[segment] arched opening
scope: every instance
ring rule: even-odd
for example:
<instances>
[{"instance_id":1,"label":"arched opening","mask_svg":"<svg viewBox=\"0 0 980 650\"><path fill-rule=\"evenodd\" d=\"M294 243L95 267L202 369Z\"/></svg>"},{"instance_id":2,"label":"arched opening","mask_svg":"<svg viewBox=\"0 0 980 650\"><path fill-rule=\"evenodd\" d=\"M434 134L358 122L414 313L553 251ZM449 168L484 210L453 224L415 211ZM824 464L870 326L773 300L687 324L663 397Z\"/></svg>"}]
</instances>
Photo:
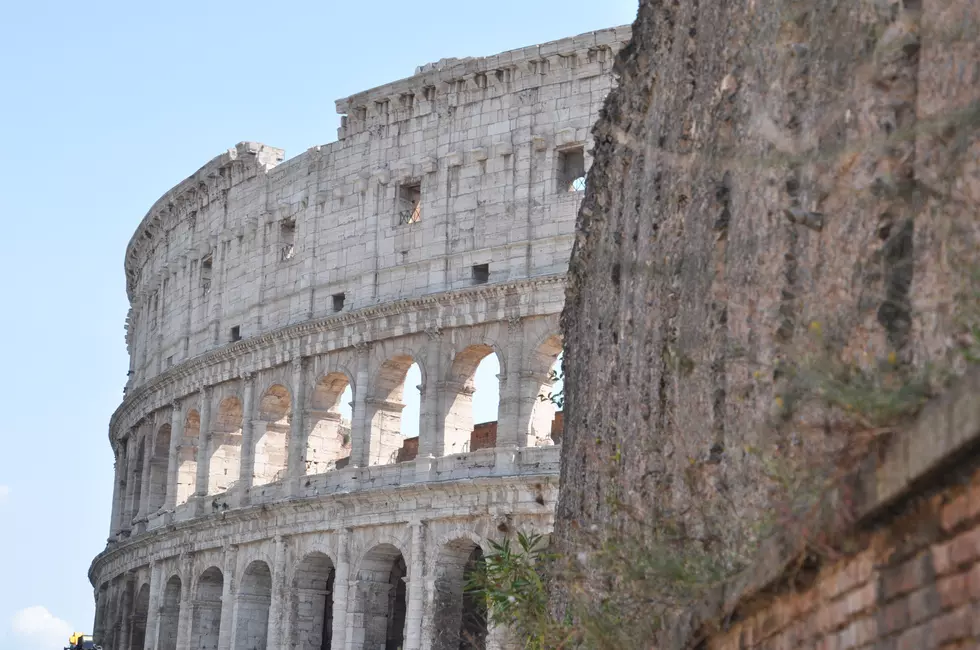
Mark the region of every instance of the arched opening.
<instances>
[{"instance_id":1,"label":"arched opening","mask_svg":"<svg viewBox=\"0 0 980 650\"><path fill-rule=\"evenodd\" d=\"M222 572L216 567L210 567L202 573L198 581L195 597L192 608L192 617L191 648L202 650L216 650L219 636L222 606L222 595L224 583Z\"/></svg>"},{"instance_id":2,"label":"arched opening","mask_svg":"<svg viewBox=\"0 0 980 650\"><path fill-rule=\"evenodd\" d=\"M444 455L471 451L471 438L474 432L474 408L477 404L483 417L490 417L490 422L496 421L499 402L499 379L496 386L493 385L499 370L499 360L491 347L482 343L467 347L456 355L444 386L446 392L445 401L448 406L444 422L444 448L440 451ZM479 388L475 381L478 369L484 367ZM496 367L492 380L485 376ZM479 401L475 401L478 387L480 390ZM496 432L493 428L493 438L496 439Z\"/></svg>"},{"instance_id":3,"label":"arched opening","mask_svg":"<svg viewBox=\"0 0 980 650\"><path fill-rule=\"evenodd\" d=\"M485 650L488 631L488 618L485 601L464 589L483 561L482 549L470 539L462 538L450 542L441 550L437 564L437 576L435 582L435 609L433 649L438 650Z\"/></svg>"},{"instance_id":4,"label":"arched opening","mask_svg":"<svg viewBox=\"0 0 980 650\"><path fill-rule=\"evenodd\" d=\"M131 630L129 648L143 648L145 643L147 617L149 610L150 584L143 584L137 594L134 604L130 630Z\"/></svg>"},{"instance_id":5,"label":"arched opening","mask_svg":"<svg viewBox=\"0 0 980 650\"><path fill-rule=\"evenodd\" d=\"M236 397L228 397L221 401L211 434L208 489L209 496L226 491L239 480L242 433L243 411L241 401Z\"/></svg>"},{"instance_id":6,"label":"arched opening","mask_svg":"<svg viewBox=\"0 0 980 650\"><path fill-rule=\"evenodd\" d=\"M357 574L357 590L352 612L356 615L352 619L355 628L352 632L355 642L353 647L362 650L397 650L403 646L406 615L406 586L407 567L401 552L391 544L382 544L371 549L362 561ZM356 628L363 624L362 631Z\"/></svg>"},{"instance_id":7,"label":"arched opening","mask_svg":"<svg viewBox=\"0 0 980 650\"><path fill-rule=\"evenodd\" d=\"M261 398L259 405L259 421L255 423L255 444L253 485L259 486L279 480L285 476L287 465L291 415L291 399L288 389L279 383L270 387Z\"/></svg>"},{"instance_id":8,"label":"arched opening","mask_svg":"<svg viewBox=\"0 0 980 650\"><path fill-rule=\"evenodd\" d=\"M133 477L133 490L131 518L135 519L140 511L143 479L143 468L145 455L146 451L145 446L145 436L139 440Z\"/></svg>"},{"instance_id":9,"label":"arched opening","mask_svg":"<svg viewBox=\"0 0 980 650\"><path fill-rule=\"evenodd\" d=\"M330 559L322 553L312 553L304 558L297 568L293 583L292 598L292 637L290 641L290 647L296 650L331 650L333 611L334 566Z\"/></svg>"},{"instance_id":10,"label":"arched opening","mask_svg":"<svg viewBox=\"0 0 980 650\"><path fill-rule=\"evenodd\" d=\"M250 563L244 572L240 586L237 601L235 647L251 650L266 650L271 596L271 571L265 562L258 560Z\"/></svg>"},{"instance_id":11,"label":"arched opening","mask_svg":"<svg viewBox=\"0 0 980 650\"><path fill-rule=\"evenodd\" d=\"M309 434L307 439L306 460L306 474L318 474L334 469L338 460L349 456L351 451L351 437L350 403L353 399L349 379L342 373L330 373L319 380L314 387L308 418Z\"/></svg>"},{"instance_id":12,"label":"arched opening","mask_svg":"<svg viewBox=\"0 0 980 650\"><path fill-rule=\"evenodd\" d=\"M526 437L528 446L549 445L561 440L562 421L556 418L558 407L553 398L560 386L556 387L556 376L561 377L562 341L558 334L549 337L533 352L528 362L527 372L521 377L524 384L523 399L526 403L530 402L526 422Z\"/></svg>"},{"instance_id":13,"label":"arched opening","mask_svg":"<svg viewBox=\"0 0 980 650\"><path fill-rule=\"evenodd\" d=\"M147 514L155 513L163 507L166 501L167 479L171 438L171 428L170 424L164 424L158 430L154 438L153 452L150 461L150 481Z\"/></svg>"},{"instance_id":14,"label":"arched opening","mask_svg":"<svg viewBox=\"0 0 980 650\"><path fill-rule=\"evenodd\" d=\"M159 650L176 650L177 645L180 602L182 583L178 576L174 575L167 582L164 590L163 601L160 611L158 646Z\"/></svg>"},{"instance_id":15,"label":"arched opening","mask_svg":"<svg viewBox=\"0 0 980 650\"><path fill-rule=\"evenodd\" d=\"M182 440L178 450L177 466L176 506L185 503L196 491L197 455L200 438L200 417L198 411L193 409L188 412L185 421Z\"/></svg>"},{"instance_id":16,"label":"arched opening","mask_svg":"<svg viewBox=\"0 0 980 650\"><path fill-rule=\"evenodd\" d=\"M389 464L396 461L405 437L418 436L418 407L413 410L407 407L412 402L417 405L419 401L421 374L418 365L411 356L401 355L386 360L379 370L376 380L372 397L368 400L368 407L371 414L370 440L368 442L368 465ZM419 383L412 384L411 380Z\"/></svg>"}]
</instances>

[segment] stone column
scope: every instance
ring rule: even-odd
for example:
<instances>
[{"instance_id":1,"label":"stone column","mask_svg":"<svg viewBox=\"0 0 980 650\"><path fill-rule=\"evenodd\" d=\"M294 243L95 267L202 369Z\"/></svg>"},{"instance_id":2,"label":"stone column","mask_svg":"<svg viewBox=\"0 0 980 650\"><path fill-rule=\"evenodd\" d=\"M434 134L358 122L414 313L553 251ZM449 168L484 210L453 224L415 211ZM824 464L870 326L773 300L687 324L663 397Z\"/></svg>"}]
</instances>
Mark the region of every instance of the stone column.
<instances>
[{"instance_id":1,"label":"stone column","mask_svg":"<svg viewBox=\"0 0 980 650\"><path fill-rule=\"evenodd\" d=\"M419 442L418 459L433 458L441 446L438 434L442 429L439 417L438 383L442 375L441 353L442 335L441 328L430 328L425 330L428 337L427 346L425 352L426 374L425 381L422 392L419 434ZM424 464L424 469L428 471L428 464Z\"/></svg>"},{"instance_id":2,"label":"stone column","mask_svg":"<svg viewBox=\"0 0 980 650\"><path fill-rule=\"evenodd\" d=\"M272 571L271 601L270 603L266 650L278 650L286 648L286 629L285 621L287 608L288 591L286 583L288 540L286 536L276 535L274 539L274 555Z\"/></svg>"},{"instance_id":3,"label":"stone column","mask_svg":"<svg viewBox=\"0 0 980 650\"><path fill-rule=\"evenodd\" d=\"M132 521L135 517L135 478L137 461L136 457L137 445L137 433L136 429L131 429L126 440L127 451L126 452L127 464L126 468L127 482L127 488L125 496L125 503L122 507L122 519L120 529L124 534L128 534L132 528Z\"/></svg>"},{"instance_id":4,"label":"stone column","mask_svg":"<svg viewBox=\"0 0 980 650\"><path fill-rule=\"evenodd\" d=\"M122 443L113 442L112 446L114 458L113 497L110 518L110 528L108 540L109 544L115 542L120 528L120 513L123 502L125 498L124 488L125 456Z\"/></svg>"},{"instance_id":5,"label":"stone column","mask_svg":"<svg viewBox=\"0 0 980 650\"><path fill-rule=\"evenodd\" d=\"M183 412L179 401L175 400L172 403L171 426L171 436L168 457L166 493L163 510L174 510L176 506L179 460L178 456L182 441L184 430Z\"/></svg>"},{"instance_id":6,"label":"stone column","mask_svg":"<svg viewBox=\"0 0 980 650\"><path fill-rule=\"evenodd\" d=\"M150 593L146 623L144 649L132 649L135 650L153 650L157 645L159 629L159 611L160 607L159 598L161 590L160 562L157 558L150 561Z\"/></svg>"},{"instance_id":7,"label":"stone column","mask_svg":"<svg viewBox=\"0 0 980 650\"><path fill-rule=\"evenodd\" d=\"M243 506L248 503L248 492L252 485L254 474L255 453L253 436L254 426L253 422L254 414L254 373L244 373L242 377L243 385L243 405L242 428L241 459L239 481L239 489L241 496L240 502Z\"/></svg>"},{"instance_id":8,"label":"stone column","mask_svg":"<svg viewBox=\"0 0 980 650\"><path fill-rule=\"evenodd\" d=\"M354 346L357 352L357 367L355 381L354 405L352 414L350 467L367 467L370 451L371 423L367 410L368 400L371 389L369 385L369 366L370 344L360 343Z\"/></svg>"},{"instance_id":9,"label":"stone column","mask_svg":"<svg viewBox=\"0 0 980 650\"><path fill-rule=\"evenodd\" d=\"M220 621L218 645L217 650L230 650L234 636L233 624L234 620L234 598L237 591L235 587L238 547L234 545L230 545L225 548L224 553L222 604Z\"/></svg>"},{"instance_id":10,"label":"stone column","mask_svg":"<svg viewBox=\"0 0 980 650\"><path fill-rule=\"evenodd\" d=\"M335 569L333 598L333 614L331 647L341 650L347 647L347 638L348 618L347 614L350 579L350 546L351 528L340 529L337 556L337 564Z\"/></svg>"},{"instance_id":11,"label":"stone column","mask_svg":"<svg viewBox=\"0 0 980 650\"><path fill-rule=\"evenodd\" d=\"M95 613L93 625L93 639L97 644L104 645L105 616L108 605L108 591L96 587L95 594Z\"/></svg>"},{"instance_id":12,"label":"stone column","mask_svg":"<svg viewBox=\"0 0 980 650\"><path fill-rule=\"evenodd\" d=\"M519 424L522 420L521 413L521 377L523 346L523 326L520 318L511 318L508 322L508 332L506 344L506 359L505 370L500 382L500 397L496 448L507 447L526 446L526 432L521 432Z\"/></svg>"},{"instance_id":13,"label":"stone column","mask_svg":"<svg viewBox=\"0 0 980 650\"><path fill-rule=\"evenodd\" d=\"M141 481L140 505L134 521L139 522L145 521L148 513L148 504L150 491L151 475L151 462L153 454L155 438L151 427L144 427L148 430L143 435L143 445L144 451Z\"/></svg>"},{"instance_id":14,"label":"stone column","mask_svg":"<svg viewBox=\"0 0 980 650\"><path fill-rule=\"evenodd\" d=\"M208 495L210 468L211 448L211 412L212 390L210 386L203 386L200 392L200 424L197 459L197 468L195 491L194 496L204 497Z\"/></svg>"},{"instance_id":15,"label":"stone column","mask_svg":"<svg viewBox=\"0 0 980 650\"><path fill-rule=\"evenodd\" d=\"M120 633L117 640L116 645L117 650L130 650L131 622L132 624L135 582L135 578L132 574L128 574L124 577L121 610L121 620Z\"/></svg>"},{"instance_id":16,"label":"stone column","mask_svg":"<svg viewBox=\"0 0 980 650\"><path fill-rule=\"evenodd\" d=\"M180 560L182 581L181 586L181 597L178 616L177 639L177 650L191 650L194 609L194 595L192 590L193 576L193 556L189 553L182 556Z\"/></svg>"},{"instance_id":17,"label":"stone column","mask_svg":"<svg viewBox=\"0 0 980 650\"><path fill-rule=\"evenodd\" d=\"M420 650L422 646L423 628L425 557L425 523L421 521L412 522L412 543L406 593L407 601L405 640L404 650Z\"/></svg>"},{"instance_id":18,"label":"stone column","mask_svg":"<svg viewBox=\"0 0 980 650\"><path fill-rule=\"evenodd\" d=\"M289 493L294 493L298 483L296 479L306 474L305 467L307 440L308 432L305 427L304 417L306 389L306 381L305 362L301 356L292 361L291 412L290 435L288 453L287 475L289 479Z\"/></svg>"}]
</instances>

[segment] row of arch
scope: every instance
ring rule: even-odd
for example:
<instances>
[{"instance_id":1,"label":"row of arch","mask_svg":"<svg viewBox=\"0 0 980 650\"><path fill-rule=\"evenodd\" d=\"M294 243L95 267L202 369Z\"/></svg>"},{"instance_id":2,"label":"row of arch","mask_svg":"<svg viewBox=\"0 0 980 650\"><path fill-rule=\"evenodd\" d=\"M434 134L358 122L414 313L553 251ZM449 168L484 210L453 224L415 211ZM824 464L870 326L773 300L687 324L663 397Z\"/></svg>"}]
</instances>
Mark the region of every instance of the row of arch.
<instances>
[{"instance_id":1,"label":"row of arch","mask_svg":"<svg viewBox=\"0 0 980 650\"><path fill-rule=\"evenodd\" d=\"M298 650L333 650L341 647L356 650L401 650L406 644L409 625L419 624L408 617L408 566L403 554L393 543L380 543L371 548L360 560L350 582L350 598L335 599L336 566L325 552L311 551L298 562L283 596L277 595L270 564L261 559L250 561L233 591L221 567L208 566L187 586L177 571L168 576L161 589L157 619L150 617L151 590L161 588L146 581L115 610L105 587L100 593L94 639L106 650L187 650L212 650L223 644L231 650L266 650L283 646ZM487 650L493 646L485 603L464 590L467 582L483 560L483 548L470 538L464 537L451 541L440 550L431 600L433 607L424 644L434 650ZM286 610L284 630L273 621L274 599L281 597ZM232 607L230 617L224 609Z\"/></svg>"},{"instance_id":2,"label":"row of arch","mask_svg":"<svg viewBox=\"0 0 980 650\"><path fill-rule=\"evenodd\" d=\"M123 447L117 462L117 516L113 518L113 535L151 514L186 503L192 496L218 495L244 482L248 487L271 484L292 475L315 475L351 464L356 466L389 464L401 460L406 433L415 433L404 419L405 403L414 401L427 418L417 415L420 451L437 456L471 451L475 423L474 400L487 412L496 414L496 432L501 426L519 429L501 432L517 445L550 444L555 406L540 397L552 391L551 373L560 362L561 339L553 334L539 344L517 377L520 395L506 405L501 399L505 378L496 349L485 343L470 345L456 353L441 381L426 379L425 360L404 352L390 355L368 377L344 367L321 373L308 389L305 380L281 371L252 399L247 386L223 386L220 393L205 393L172 418L134 436L132 447ZM361 400L356 383L359 377L368 382L368 394ZM523 417L505 417L518 408L524 408ZM411 386L413 375L419 377L416 387ZM427 398L431 390L435 397L431 404Z\"/></svg>"}]
</instances>

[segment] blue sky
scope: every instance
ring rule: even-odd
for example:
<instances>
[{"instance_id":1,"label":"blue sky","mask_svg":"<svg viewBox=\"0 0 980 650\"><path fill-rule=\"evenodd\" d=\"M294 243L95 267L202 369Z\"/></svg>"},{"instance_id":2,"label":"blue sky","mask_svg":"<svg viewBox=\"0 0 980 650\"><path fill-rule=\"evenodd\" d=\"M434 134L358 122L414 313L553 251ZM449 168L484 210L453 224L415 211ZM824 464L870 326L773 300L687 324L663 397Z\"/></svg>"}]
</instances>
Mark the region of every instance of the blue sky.
<instances>
[{"instance_id":1,"label":"blue sky","mask_svg":"<svg viewBox=\"0 0 980 650\"><path fill-rule=\"evenodd\" d=\"M58 2L4 2L0 12L5 37L0 40L0 137L7 153L0 158L0 301L5 352L0 371L0 516L0 645L27 650L62 647L69 627L90 633L94 605L86 571L93 556L104 548L109 516L112 465L106 430L109 416L120 401L127 368L123 325L127 309L123 272L124 249L135 226L158 196L214 156L245 139L285 148L289 157L336 138L335 99L412 74L415 66L450 56L478 56L630 22L635 18L636 0L500 0L490 3L436 1L326 2L280 1Z\"/></svg>"}]
</instances>

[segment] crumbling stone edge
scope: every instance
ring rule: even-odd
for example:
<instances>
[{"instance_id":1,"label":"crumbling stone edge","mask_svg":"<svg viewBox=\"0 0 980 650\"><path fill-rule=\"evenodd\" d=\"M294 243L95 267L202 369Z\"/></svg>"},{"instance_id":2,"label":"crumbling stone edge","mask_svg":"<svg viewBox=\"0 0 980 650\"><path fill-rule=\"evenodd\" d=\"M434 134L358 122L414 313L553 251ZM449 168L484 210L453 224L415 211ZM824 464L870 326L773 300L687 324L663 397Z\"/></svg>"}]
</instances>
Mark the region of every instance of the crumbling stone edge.
<instances>
[{"instance_id":1,"label":"crumbling stone edge","mask_svg":"<svg viewBox=\"0 0 980 650\"><path fill-rule=\"evenodd\" d=\"M816 527L827 532L831 544L859 531L871 529L911 498L945 486L959 474L950 470L980 462L980 366L974 366L943 393L928 403L913 422L896 433L883 447L867 456L857 468L832 488L826 496L829 507L824 509L824 520L816 522ZM686 611L667 622L651 646L663 650L684 650L696 648L713 634L727 629L762 599L771 599L789 588L788 580L801 555L801 541L793 532L783 530L762 544L754 562L743 571L710 591ZM830 515L846 506L854 516L846 523Z\"/></svg>"}]
</instances>

